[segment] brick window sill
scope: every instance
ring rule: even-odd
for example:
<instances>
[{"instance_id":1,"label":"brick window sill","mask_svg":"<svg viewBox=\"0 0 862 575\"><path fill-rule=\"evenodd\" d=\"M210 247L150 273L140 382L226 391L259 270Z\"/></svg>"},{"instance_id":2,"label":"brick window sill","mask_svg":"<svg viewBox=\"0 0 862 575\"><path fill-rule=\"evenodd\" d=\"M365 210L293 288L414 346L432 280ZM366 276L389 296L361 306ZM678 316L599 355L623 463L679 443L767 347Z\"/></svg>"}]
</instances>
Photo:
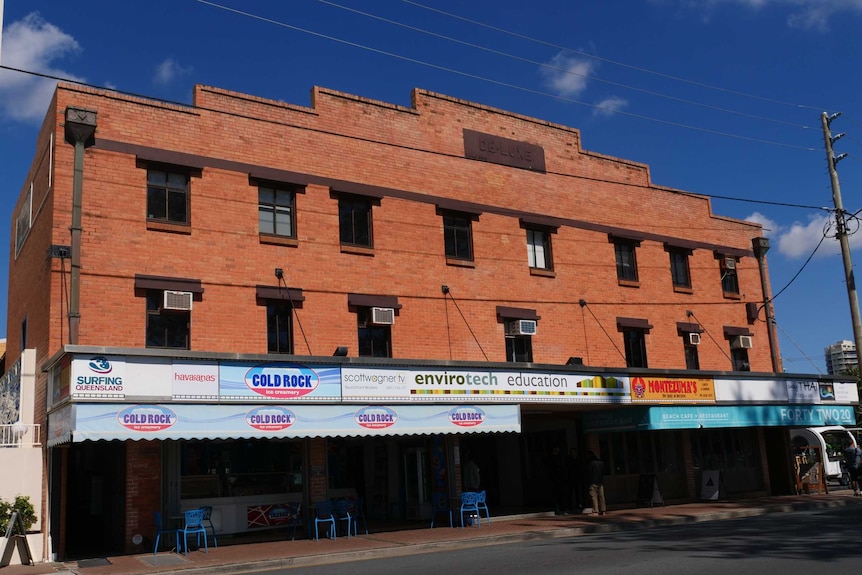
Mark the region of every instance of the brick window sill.
<instances>
[{"instance_id":1,"label":"brick window sill","mask_svg":"<svg viewBox=\"0 0 862 575\"><path fill-rule=\"evenodd\" d=\"M740 300L742 299L742 295L738 293L730 292L723 292L723 296L725 299Z\"/></svg>"},{"instance_id":2,"label":"brick window sill","mask_svg":"<svg viewBox=\"0 0 862 575\"><path fill-rule=\"evenodd\" d=\"M152 220L147 220L147 229L151 231L157 231L181 234L190 235L192 230L189 224L178 224Z\"/></svg>"},{"instance_id":3,"label":"brick window sill","mask_svg":"<svg viewBox=\"0 0 862 575\"><path fill-rule=\"evenodd\" d=\"M639 281L635 280L630 280L618 279L618 285L624 287L629 287L638 288L641 286L640 285Z\"/></svg>"},{"instance_id":4,"label":"brick window sill","mask_svg":"<svg viewBox=\"0 0 862 575\"><path fill-rule=\"evenodd\" d=\"M530 275L535 276L546 277L550 277L552 278L557 276L554 270L537 268L530 268Z\"/></svg>"},{"instance_id":5,"label":"brick window sill","mask_svg":"<svg viewBox=\"0 0 862 575\"><path fill-rule=\"evenodd\" d=\"M341 245L340 248L341 253L345 253L357 255L374 256L374 249L371 247L366 247L347 245Z\"/></svg>"},{"instance_id":6,"label":"brick window sill","mask_svg":"<svg viewBox=\"0 0 862 575\"><path fill-rule=\"evenodd\" d=\"M689 287L681 286L674 286L673 289L674 292L679 293L689 294L693 294L694 292L693 288Z\"/></svg>"},{"instance_id":7,"label":"brick window sill","mask_svg":"<svg viewBox=\"0 0 862 575\"><path fill-rule=\"evenodd\" d=\"M446 257L446 264L452 266L460 267L475 268L475 262L470 260L465 260Z\"/></svg>"},{"instance_id":8,"label":"brick window sill","mask_svg":"<svg viewBox=\"0 0 862 575\"><path fill-rule=\"evenodd\" d=\"M298 239L284 236L269 235L261 234L259 236L259 242L262 244L267 244L294 247L298 247Z\"/></svg>"}]
</instances>

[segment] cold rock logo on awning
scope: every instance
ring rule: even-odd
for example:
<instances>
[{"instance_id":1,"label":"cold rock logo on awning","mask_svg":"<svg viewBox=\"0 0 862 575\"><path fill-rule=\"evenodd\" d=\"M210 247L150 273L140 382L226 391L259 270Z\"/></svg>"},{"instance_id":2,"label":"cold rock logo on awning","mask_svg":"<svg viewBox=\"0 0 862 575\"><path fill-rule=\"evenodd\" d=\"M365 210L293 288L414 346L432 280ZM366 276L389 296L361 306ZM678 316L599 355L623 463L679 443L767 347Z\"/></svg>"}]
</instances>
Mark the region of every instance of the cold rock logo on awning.
<instances>
[{"instance_id":1,"label":"cold rock logo on awning","mask_svg":"<svg viewBox=\"0 0 862 575\"><path fill-rule=\"evenodd\" d=\"M129 407L120 411L117 416L118 422L124 427L133 431L144 432L150 432L161 431L169 428L176 423L176 414L166 407L155 405L139 405Z\"/></svg>"},{"instance_id":2,"label":"cold rock logo on awning","mask_svg":"<svg viewBox=\"0 0 862 575\"><path fill-rule=\"evenodd\" d=\"M485 420L485 412L477 407L469 406L460 406L454 408L449 411L448 416L451 423L461 427L474 427L482 424Z\"/></svg>"},{"instance_id":3,"label":"cold rock logo on awning","mask_svg":"<svg viewBox=\"0 0 862 575\"><path fill-rule=\"evenodd\" d=\"M278 431L286 429L292 426L296 421L296 416L292 411L286 408L276 406L259 407L251 410L246 414L246 423L251 427L263 431Z\"/></svg>"},{"instance_id":4,"label":"cold rock logo on awning","mask_svg":"<svg viewBox=\"0 0 862 575\"><path fill-rule=\"evenodd\" d=\"M254 392L264 397L282 399L297 398L313 393L320 383L318 375L308 367L296 364L286 363L269 363L253 367L246 374L244 380L247 387Z\"/></svg>"},{"instance_id":5,"label":"cold rock logo on awning","mask_svg":"<svg viewBox=\"0 0 862 575\"><path fill-rule=\"evenodd\" d=\"M386 407L372 406L359 409L354 415L354 419L359 426L368 429L385 429L395 424L398 418L397 413L393 410Z\"/></svg>"}]
</instances>

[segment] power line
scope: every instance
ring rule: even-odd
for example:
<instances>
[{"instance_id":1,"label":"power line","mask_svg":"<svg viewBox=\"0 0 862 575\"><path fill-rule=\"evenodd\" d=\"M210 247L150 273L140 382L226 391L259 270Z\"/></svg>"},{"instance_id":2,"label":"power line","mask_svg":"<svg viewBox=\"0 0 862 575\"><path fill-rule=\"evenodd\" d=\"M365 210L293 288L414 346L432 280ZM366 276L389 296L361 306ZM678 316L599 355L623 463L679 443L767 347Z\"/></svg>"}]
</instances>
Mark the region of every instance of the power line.
<instances>
[{"instance_id":1,"label":"power line","mask_svg":"<svg viewBox=\"0 0 862 575\"><path fill-rule=\"evenodd\" d=\"M565 74L575 76L621 88L686 104L705 108L720 112L742 116L752 119L805 129L812 129L811 126L784 121L703 103L608 80L595 76L578 72L543 62L533 60L441 34L349 7L327 0L316 0L317 2L410 30L483 51Z\"/></svg>"},{"instance_id":2,"label":"power line","mask_svg":"<svg viewBox=\"0 0 862 575\"><path fill-rule=\"evenodd\" d=\"M754 95L683 78L628 64L581 51L568 47L552 43L497 27L425 5L411 0L401 0L402 2L449 17L515 37L595 60L667 79L733 95L796 108L820 111L824 108L787 102L771 98Z\"/></svg>"},{"instance_id":3,"label":"power line","mask_svg":"<svg viewBox=\"0 0 862 575\"><path fill-rule=\"evenodd\" d=\"M644 120L670 126L746 141L811 152L818 150L816 148L801 146L736 134L729 133L634 113L611 109L602 105L592 104L578 100L470 73L365 45L317 32L206 0L194 0L195 2L242 16L345 45L445 72L536 95L579 105L603 112Z\"/></svg>"}]
</instances>

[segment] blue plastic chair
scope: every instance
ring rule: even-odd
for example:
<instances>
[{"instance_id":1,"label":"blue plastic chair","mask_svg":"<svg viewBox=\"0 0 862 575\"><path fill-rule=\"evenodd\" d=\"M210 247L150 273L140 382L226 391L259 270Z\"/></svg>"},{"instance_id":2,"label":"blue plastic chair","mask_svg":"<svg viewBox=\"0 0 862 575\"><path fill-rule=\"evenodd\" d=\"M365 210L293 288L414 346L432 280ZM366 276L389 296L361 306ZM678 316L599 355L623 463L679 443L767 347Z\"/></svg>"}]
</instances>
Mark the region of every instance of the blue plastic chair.
<instances>
[{"instance_id":1,"label":"blue plastic chair","mask_svg":"<svg viewBox=\"0 0 862 575\"><path fill-rule=\"evenodd\" d=\"M361 519L366 536L369 532L368 531L367 523L364 512L364 498L360 496L356 498L355 503L351 510L354 521L354 534L357 534L358 524Z\"/></svg>"},{"instance_id":2,"label":"blue plastic chair","mask_svg":"<svg viewBox=\"0 0 862 575\"><path fill-rule=\"evenodd\" d=\"M207 531L202 522L203 520L204 512L201 508L184 511L184 525L182 529L177 530L177 538L178 542L177 547L178 551L184 548L184 553L188 555L188 535L193 534L197 534L197 546L200 547L200 536L203 535L205 552L208 553L207 536ZM179 541L180 532L183 535L182 548Z\"/></svg>"},{"instance_id":3,"label":"blue plastic chair","mask_svg":"<svg viewBox=\"0 0 862 575\"><path fill-rule=\"evenodd\" d=\"M491 524L490 519L490 513L488 507L486 503L487 494L485 490L479 492L479 497L477 503L477 507L479 511L484 511L489 525ZM481 515L477 513L477 520L481 523Z\"/></svg>"},{"instance_id":4,"label":"blue plastic chair","mask_svg":"<svg viewBox=\"0 0 862 575\"><path fill-rule=\"evenodd\" d=\"M315 541L319 540L319 524L323 523L331 525L331 538L336 539L336 523L332 511L332 506L330 501L322 501L315 504L315 516L314 520L315 536Z\"/></svg>"},{"instance_id":5,"label":"blue plastic chair","mask_svg":"<svg viewBox=\"0 0 862 575\"><path fill-rule=\"evenodd\" d=\"M350 538L351 524L353 524L354 531L356 527L350 512L350 500L342 498L332 501L333 515L336 522L346 522L347 526L347 537Z\"/></svg>"},{"instance_id":6,"label":"blue plastic chair","mask_svg":"<svg viewBox=\"0 0 862 575\"><path fill-rule=\"evenodd\" d=\"M450 528L453 527L453 512L448 500L448 496L444 493L436 493L432 498L432 518L430 528L433 529L436 517L439 514L443 514L448 513L449 516Z\"/></svg>"},{"instance_id":7,"label":"blue plastic chair","mask_svg":"<svg viewBox=\"0 0 862 575\"><path fill-rule=\"evenodd\" d=\"M465 512L471 516L475 515L477 518L477 526L481 526L481 522L479 518L479 513L478 502L480 496L478 492L462 492L461 497L460 513L459 514L462 529L465 525L465 520L464 518Z\"/></svg>"},{"instance_id":8,"label":"blue plastic chair","mask_svg":"<svg viewBox=\"0 0 862 575\"><path fill-rule=\"evenodd\" d=\"M158 553L160 538L162 534L175 534L177 530L175 529L165 529L163 525L163 521L162 514L158 511L153 512L156 532L154 540L154 555Z\"/></svg>"},{"instance_id":9,"label":"blue plastic chair","mask_svg":"<svg viewBox=\"0 0 862 575\"><path fill-rule=\"evenodd\" d=\"M211 519L212 511L213 508L210 506L204 506L200 508L204 513L202 522L204 526L212 531L212 535L214 542L214 547L218 547L217 538L216 538L214 526Z\"/></svg>"}]
</instances>

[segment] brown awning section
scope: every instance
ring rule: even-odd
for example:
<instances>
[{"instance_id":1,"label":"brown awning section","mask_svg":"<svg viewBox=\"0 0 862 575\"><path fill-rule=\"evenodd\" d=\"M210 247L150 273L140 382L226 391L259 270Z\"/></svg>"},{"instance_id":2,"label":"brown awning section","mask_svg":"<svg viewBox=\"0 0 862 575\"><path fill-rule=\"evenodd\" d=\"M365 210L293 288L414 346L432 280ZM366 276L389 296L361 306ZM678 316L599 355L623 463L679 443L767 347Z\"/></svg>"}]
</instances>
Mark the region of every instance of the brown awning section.
<instances>
[{"instance_id":1,"label":"brown awning section","mask_svg":"<svg viewBox=\"0 0 862 575\"><path fill-rule=\"evenodd\" d=\"M136 160L147 163L150 162L180 166L194 169L200 171L206 166L206 158L197 155L154 148L139 148L135 150L136 152Z\"/></svg>"},{"instance_id":2,"label":"brown awning section","mask_svg":"<svg viewBox=\"0 0 862 575\"><path fill-rule=\"evenodd\" d=\"M702 333L706 330L698 323L684 322L677 322L677 329L679 333Z\"/></svg>"},{"instance_id":3,"label":"brown awning section","mask_svg":"<svg viewBox=\"0 0 862 575\"><path fill-rule=\"evenodd\" d=\"M398 302L398 298L394 296L363 294L350 293L348 296L348 305L359 307L373 307L390 308L398 310L402 307Z\"/></svg>"},{"instance_id":4,"label":"brown awning section","mask_svg":"<svg viewBox=\"0 0 862 575\"><path fill-rule=\"evenodd\" d=\"M496 313L499 319L514 319L535 320L539 320L540 316L537 315L536 310L532 309L510 307L500 306L496 306Z\"/></svg>"},{"instance_id":5,"label":"brown awning section","mask_svg":"<svg viewBox=\"0 0 862 575\"><path fill-rule=\"evenodd\" d=\"M204 290L199 279L178 278L135 274L135 289L150 290L171 290L189 292L196 294L202 294Z\"/></svg>"},{"instance_id":6,"label":"brown awning section","mask_svg":"<svg viewBox=\"0 0 862 575\"><path fill-rule=\"evenodd\" d=\"M675 240L669 240L664 243L665 250L672 250L676 249L681 250L686 250L690 253L699 248L703 245L695 242L673 239Z\"/></svg>"},{"instance_id":7,"label":"brown awning section","mask_svg":"<svg viewBox=\"0 0 862 575\"><path fill-rule=\"evenodd\" d=\"M754 334L746 327L723 326L723 331L726 338L729 338L737 336L751 336Z\"/></svg>"},{"instance_id":8,"label":"brown awning section","mask_svg":"<svg viewBox=\"0 0 862 575\"><path fill-rule=\"evenodd\" d=\"M449 211L458 212L472 216L477 217L483 213L481 207L477 204L455 200L447 199L438 199L435 203L438 211Z\"/></svg>"},{"instance_id":9,"label":"brown awning section","mask_svg":"<svg viewBox=\"0 0 862 575\"><path fill-rule=\"evenodd\" d=\"M531 215L527 216L519 217L520 226L523 228L536 227L545 228L552 233L556 233L558 229L561 225L560 220L556 218L537 215Z\"/></svg>"},{"instance_id":10,"label":"brown awning section","mask_svg":"<svg viewBox=\"0 0 862 575\"><path fill-rule=\"evenodd\" d=\"M616 231L608 234L608 239L610 243L614 243L616 241L623 240L638 243L648 238L644 234L633 231Z\"/></svg>"},{"instance_id":11,"label":"brown awning section","mask_svg":"<svg viewBox=\"0 0 862 575\"><path fill-rule=\"evenodd\" d=\"M295 303L302 303L305 299L301 288L295 288L274 286L256 285L256 298L266 300L288 300Z\"/></svg>"},{"instance_id":12,"label":"brown awning section","mask_svg":"<svg viewBox=\"0 0 862 575\"><path fill-rule=\"evenodd\" d=\"M618 328L638 329L648 331L652 329L653 327L648 320L637 318L617 317L617 324Z\"/></svg>"},{"instance_id":13,"label":"brown awning section","mask_svg":"<svg viewBox=\"0 0 862 575\"><path fill-rule=\"evenodd\" d=\"M249 173L249 179L255 181L273 182L304 186L309 183L309 176L301 173L259 166L255 166Z\"/></svg>"}]
</instances>

